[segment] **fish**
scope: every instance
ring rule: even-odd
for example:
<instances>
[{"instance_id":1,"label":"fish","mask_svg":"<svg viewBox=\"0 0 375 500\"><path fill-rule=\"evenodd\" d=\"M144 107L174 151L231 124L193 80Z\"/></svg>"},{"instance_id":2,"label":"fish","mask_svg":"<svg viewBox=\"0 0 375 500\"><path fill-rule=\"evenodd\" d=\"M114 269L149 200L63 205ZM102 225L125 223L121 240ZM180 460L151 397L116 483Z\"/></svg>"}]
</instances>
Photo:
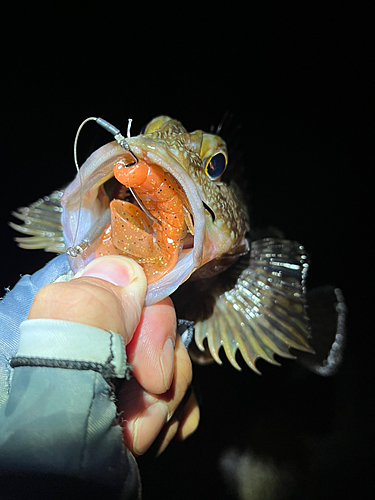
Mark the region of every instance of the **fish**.
<instances>
[{"instance_id":1,"label":"fish","mask_svg":"<svg viewBox=\"0 0 375 500\"><path fill-rule=\"evenodd\" d=\"M27 207L20 208L12 214L24 224L10 223L11 227L26 236L15 238L20 247L29 249L42 248L46 251L60 253L66 252L73 275L93 259L105 255L125 255L137 261L144 269L148 281L146 305L151 305L168 296L174 301L178 315L194 325L194 340L190 348L191 358L200 363L216 362L222 365L221 348L233 367L240 371L243 362L259 375L257 360L262 359L274 365L280 364L276 357L300 359L309 369L323 375L333 374L341 362L345 341L346 306L341 290L333 287L323 287L313 293L313 319L309 313L306 279L309 267L309 255L299 242L288 240L275 229L254 237L243 191L230 177L231 156L226 143L220 135L222 124L215 133L199 130L189 133L179 121L163 115L152 119L137 135L124 138L118 129L99 117L94 119L117 139L99 148L83 164L73 182L65 190L58 190ZM322 308L330 328L328 334L318 321ZM323 341L314 346L313 324Z\"/></svg>"}]
</instances>

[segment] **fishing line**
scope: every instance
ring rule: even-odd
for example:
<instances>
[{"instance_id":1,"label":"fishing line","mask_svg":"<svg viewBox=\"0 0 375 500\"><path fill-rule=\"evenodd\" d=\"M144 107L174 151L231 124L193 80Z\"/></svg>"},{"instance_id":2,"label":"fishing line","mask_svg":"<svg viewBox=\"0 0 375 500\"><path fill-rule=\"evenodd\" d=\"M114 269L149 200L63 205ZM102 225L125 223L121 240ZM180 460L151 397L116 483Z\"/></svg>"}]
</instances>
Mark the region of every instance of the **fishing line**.
<instances>
[{"instance_id":1,"label":"fishing line","mask_svg":"<svg viewBox=\"0 0 375 500\"><path fill-rule=\"evenodd\" d=\"M79 248L82 247L76 244L80 219L82 205L83 191L83 187L82 178L77 158L77 148L78 138L83 127L88 121L95 121L97 117L89 117L82 122L79 127L76 133L73 149L74 157L74 161L79 181L79 185L80 193L79 202L78 213L75 231L72 247L69 247L66 252L71 257L75 257L84 250L79 253Z\"/></svg>"},{"instance_id":2,"label":"fishing line","mask_svg":"<svg viewBox=\"0 0 375 500\"><path fill-rule=\"evenodd\" d=\"M130 147L125 138L121 133L119 129L100 117L89 117L81 123L77 131L74 142L74 159L79 181L79 187L80 195L77 220L72 246L67 248L66 252L70 257L74 258L83 253L91 244L105 227L110 219L110 212L108 208L97 221L91 229L87 232L82 240L77 245L76 243L78 232L82 205L83 193L83 185L82 178L77 158L77 148L78 138L83 127L88 121L94 121L111 134L122 148L131 154L134 160L134 161L125 165L125 168L132 166L137 165L139 161L137 157L130 148ZM130 138L132 119L128 119L127 138ZM138 198L130 187L129 189L138 202ZM141 209L146 210L141 204ZM147 211L145 213L152 217Z\"/></svg>"},{"instance_id":3,"label":"fishing line","mask_svg":"<svg viewBox=\"0 0 375 500\"><path fill-rule=\"evenodd\" d=\"M139 161L137 157L131 150L126 140L122 135L119 130L108 122L98 117L96 120L98 124L104 128L113 135L116 140L120 146L131 154L134 158L134 162L125 165L125 168L136 165ZM151 215L149 211L148 211L139 197L129 185L128 189L142 210L148 218L152 222L156 223L160 225L160 221ZM132 119L130 118L128 119L127 134L127 138L131 137L130 131L131 129Z\"/></svg>"}]
</instances>

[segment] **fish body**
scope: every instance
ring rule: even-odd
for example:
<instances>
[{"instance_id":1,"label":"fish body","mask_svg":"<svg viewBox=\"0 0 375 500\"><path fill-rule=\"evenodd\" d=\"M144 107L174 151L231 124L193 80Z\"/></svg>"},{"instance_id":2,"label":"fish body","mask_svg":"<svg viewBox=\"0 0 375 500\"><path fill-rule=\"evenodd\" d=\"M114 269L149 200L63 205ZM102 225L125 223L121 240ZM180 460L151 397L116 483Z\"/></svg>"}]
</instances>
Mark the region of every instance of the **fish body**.
<instances>
[{"instance_id":1,"label":"fish body","mask_svg":"<svg viewBox=\"0 0 375 500\"><path fill-rule=\"evenodd\" d=\"M130 256L143 266L148 280L147 304L152 304L174 293L178 313L195 323L196 359L203 361L201 353L208 352L216 362L221 363L219 351L222 346L232 366L241 369L236 357L238 350L249 367L258 372L255 361L260 358L277 365L274 355L291 358L290 348L313 354L309 343L310 325L306 307L305 281L308 268L308 255L299 243L272 237L249 242L249 216L234 183L223 181L225 169L230 160L226 144L221 137L198 130L189 134L181 123L166 116L160 116L151 121L140 135L126 138L126 149L116 142L109 143L92 154L81 168L79 174L64 192L19 211L17 216L23 219L28 227L13 225L15 229L28 233L33 238L18 238L18 243L26 247L39 246L53 251L71 249L79 242L83 242L75 254L67 253L73 273L100 255L116 254ZM336 293L332 302L332 314L340 323L345 313L342 299ZM59 230L63 233L65 245L55 239L61 237ZM331 333L335 340L342 330ZM62 215L58 210L61 195Z\"/></svg>"}]
</instances>

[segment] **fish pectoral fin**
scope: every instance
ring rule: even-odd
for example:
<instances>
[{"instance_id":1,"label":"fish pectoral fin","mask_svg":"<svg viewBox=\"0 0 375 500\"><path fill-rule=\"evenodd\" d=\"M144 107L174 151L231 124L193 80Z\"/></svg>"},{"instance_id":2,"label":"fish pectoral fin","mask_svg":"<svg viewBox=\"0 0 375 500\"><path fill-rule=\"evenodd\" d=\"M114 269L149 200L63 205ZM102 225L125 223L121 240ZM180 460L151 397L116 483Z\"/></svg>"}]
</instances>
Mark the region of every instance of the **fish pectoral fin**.
<instances>
[{"instance_id":1,"label":"fish pectoral fin","mask_svg":"<svg viewBox=\"0 0 375 500\"><path fill-rule=\"evenodd\" d=\"M59 253L65 252L65 248L61 218L62 209L61 204L62 191L54 191L53 193L38 200L27 207L21 207L11 214L24 223L22 225L12 222L8 222L11 228L26 236L23 237L16 237L15 240L19 247L27 249L43 249L48 252Z\"/></svg>"},{"instance_id":2,"label":"fish pectoral fin","mask_svg":"<svg viewBox=\"0 0 375 500\"><path fill-rule=\"evenodd\" d=\"M238 350L250 368L259 373L256 364L256 359L261 358L272 364L279 364L274 358L275 354L287 358L295 358L290 352L291 348L306 352L312 353L313 349L309 346L310 329L307 315L304 285L308 266L307 255L302 246L295 242L275 239L263 239L252 243L247 265L239 275L234 287L218 296L211 316L195 324L195 340L201 350L206 338L212 357L220 363L219 351L222 346L228 358L235 368L240 369L235 357Z\"/></svg>"}]
</instances>

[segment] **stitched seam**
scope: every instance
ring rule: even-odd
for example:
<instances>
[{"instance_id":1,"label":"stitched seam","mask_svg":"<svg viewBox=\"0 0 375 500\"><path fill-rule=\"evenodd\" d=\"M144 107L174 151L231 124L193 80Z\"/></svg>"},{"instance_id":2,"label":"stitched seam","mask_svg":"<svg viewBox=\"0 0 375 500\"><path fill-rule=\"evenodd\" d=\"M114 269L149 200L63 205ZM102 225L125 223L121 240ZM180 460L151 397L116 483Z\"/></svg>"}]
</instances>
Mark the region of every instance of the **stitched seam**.
<instances>
[{"instance_id":1,"label":"stitched seam","mask_svg":"<svg viewBox=\"0 0 375 500\"><path fill-rule=\"evenodd\" d=\"M112 378L114 377L116 372L116 368L114 364L112 364L113 359L114 361L113 344L113 332L109 331L108 330L109 335L109 339L110 343L109 347L110 353L105 364L103 365L103 369L102 373L105 373L104 377L106 378L110 378L110 374L112 374L113 372Z\"/></svg>"},{"instance_id":2,"label":"stitched seam","mask_svg":"<svg viewBox=\"0 0 375 500\"><path fill-rule=\"evenodd\" d=\"M115 377L113 366L104 365L100 363L76 360L64 360L45 358L37 358L17 356L11 359L10 364L12 368L28 366L45 367L69 369L82 370L91 370L100 373L105 379Z\"/></svg>"},{"instance_id":3,"label":"stitched seam","mask_svg":"<svg viewBox=\"0 0 375 500\"><path fill-rule=\"evenodd\" d=\"M111 364L114 359L113 344L113 332L109 332L110 336L110 354L107 360L107 363Z\"/></svg>"},{"instance_id":4,"label":"stitched seam","mask_svg":"<svg viewBox=\"0 0 375 500\"><path fill-rule=\"evenodd\" d=\"M116 366L114 362L115 358L114 347L114 335L118 335L113 332L109 331L110 335L110 355L108 358L107 362L112 370L116 373ZM132 366L127 360L127 356L125 346L123 342L123 339L121 339L122 345L125 350L125 362L124 379L129 380L131 379L133 367Z\"/></svg>"},{"instance_id":5,"label":"stitched seam","mask_svg":"<svg viewBox=\"0 0 375 500\"><path fill-rule=\"evenodd\" d=\"M87 415L84 435L82 453L80 464L80 468L81 472L84 472L84 464L86 459L88 444L88 437L89 421L91 417L92 410L94 403L96 395L97 382L97 378L95 375L94 380L93 394L92 398L88 411Z\"/></svg>"}]
</instances>

